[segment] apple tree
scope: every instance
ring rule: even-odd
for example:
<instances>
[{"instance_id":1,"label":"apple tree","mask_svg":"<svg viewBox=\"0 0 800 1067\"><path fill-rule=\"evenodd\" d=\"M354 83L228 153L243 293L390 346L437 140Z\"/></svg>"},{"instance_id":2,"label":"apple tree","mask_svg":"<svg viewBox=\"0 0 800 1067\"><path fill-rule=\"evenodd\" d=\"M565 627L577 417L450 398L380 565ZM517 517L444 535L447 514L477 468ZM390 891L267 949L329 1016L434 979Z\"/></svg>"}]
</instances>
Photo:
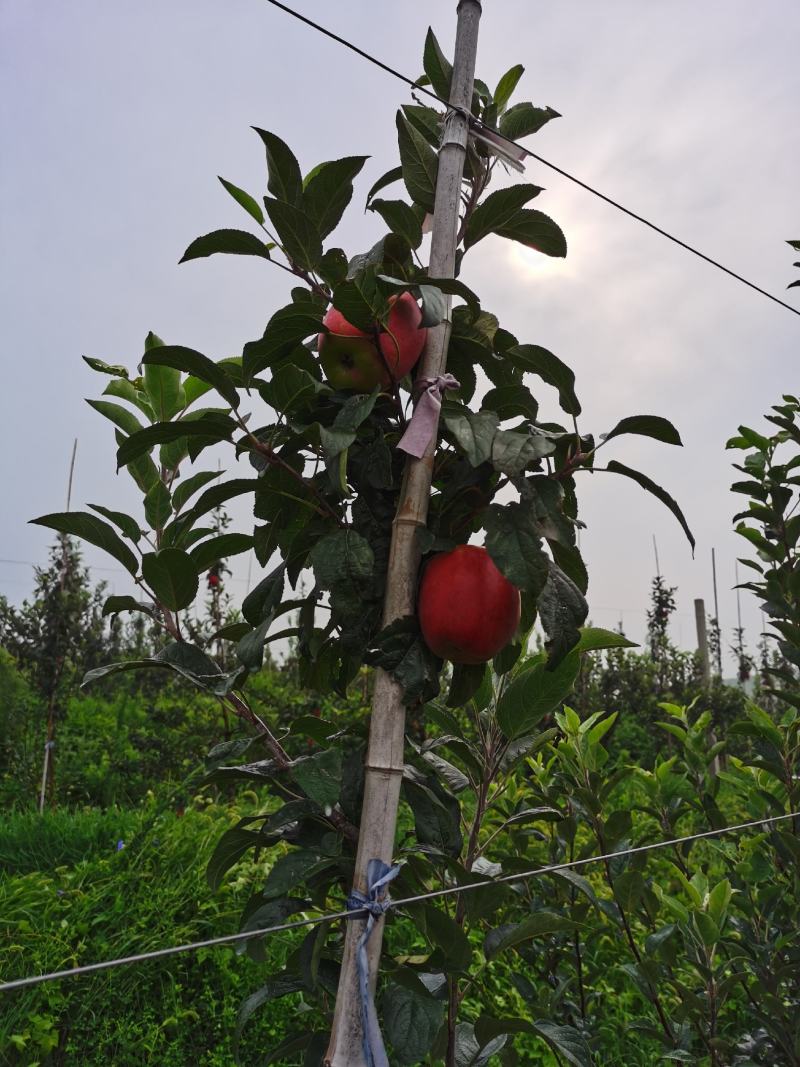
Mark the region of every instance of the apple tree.
<instances>
[{"instance_id":1,"label":"apple tree","mask_svg":"<svg viewBox=\"0 0 800 1067\"><path fill-rule=\"evenodd\" d=\"M566 256L567 240L556 222L532 204L543 191L531 181L491 188L504 171L504 160L486 140L470 138L462 184L455 279L432 276L425 265L425 235L433 208L443 112L416 102L396 114L399 163L372 182L364 202L376 225L376 240L367 250L346 251L334 237L368 158L362 154L318 163L305 172L289 145L273 131L254 130L266 158L266 195L253 195L224 178L220 182L247 215L249 229L214 229L190 243L182 262L220 254L251 256L256 269L279 269L288 276L287 299L236 358L217 359L149 333L137 368L85 360L108 384L91 406L115 426L117 470L126 470L142 494L142 512L135 517L100 504L34 521L99 546L128 570L141 595L109 597L105 613L143 612L163 631L163 648L150 659L110 664L90 672L85 681L132 669L172 671L215 698L241 722L241 735L219 745L209 756L209 774L219 782L242 781L260 790L265 807L224 834L208 864L211 889L251 850L276 849L277 861L244 910L241 929L259 929L309 911L339 910L350 887L363 791L365 726L362 720L301 717L283 736L248 696L248 678L261 669L268 644L292 636L299 645L301 682L312 691L344 695L364 670L379 667L396 679L422 736L407 745L396 896L495 877L503 868L481 834L510 777L520 802L495 825L506 864L522 864L529 839L515 831L552 820L552 810L524 805L525 760L555 736L548 718L570 691L584 651L627 643L621 636L586 628L588 575L577 544L579 481L601 470L631 480L663 502L693 539L675 500L645 474L608 455L633 434L680 446L675 427L656 415L631 415L600 436L585 430L573 372L563 360L534 341L519 339L457 275L488 238L518 242L547 257ZM414 614L385 627L382 619L393 522L408 457L399 447L421 392L413 371L395 376L385 355L404 340L392 326L400 300L414 307L419 331L449 320L448 386L443 395L427 522L417 541L421 561L470 542L482 542L498 571L521 592L518 633L489 663L447 665L426 645ZM510 1037L501 1027L477 1029L459 1016L464 995L481 998L494 957L526 938L561 936L568 928L543 918L509 934L521 904L514 894L481 890L453 908L434 901L409 910L422 964L404 961L390 921L387 967L394 992L385 1002L384 1024L397 1063L418 1063L433 1049L449 1062L483 1062ZM338 928L312 927L285 965L242 1005L241 1025L269 999L301 991L318 1002L317 1031L288 1036L278 1058L305 1047L308 1064L323 1050L343 941ZM188 614L199 595L201 574L252 550L264 574L240 605L240 618L200 641L189 640ZM510 138L528 137L558 116L554 109L511 100L524 69L517 64L493 88L475 78L472 113ZM425 84L447 99L452 67L429 30L424 49ZM215 531L208 517L239 496L248 500L255 521L242 530ZM552 1022L537 1032L571 1062L584 1062L580 1035ZM545 636L545 651L530 657L527 640L537 620ZM352 327L355 349L342 342L341 320ZM263 940L253 939L246 951L263 959ZM560 416L539 412L544 401L560 407ZM357 383L347 373L357 362L363 374ZM207 457L225 455L222 474ZM323 367L318 349L335 349Z\"/></svg>"}]
</instances>

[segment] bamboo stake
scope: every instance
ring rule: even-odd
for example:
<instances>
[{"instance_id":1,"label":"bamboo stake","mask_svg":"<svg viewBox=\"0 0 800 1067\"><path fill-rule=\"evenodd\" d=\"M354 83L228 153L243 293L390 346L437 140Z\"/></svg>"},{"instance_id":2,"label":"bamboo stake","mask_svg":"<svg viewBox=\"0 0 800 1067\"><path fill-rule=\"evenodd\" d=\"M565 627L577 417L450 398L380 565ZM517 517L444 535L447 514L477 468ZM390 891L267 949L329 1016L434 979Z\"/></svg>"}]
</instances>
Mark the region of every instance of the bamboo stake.
<instances>
[{"instance_id":1,"label":"bamboo stake","mask_svg":"<svg viewBox=\"0 0 800 1067\"><path fill-rule=\"evenodd\" d=\"M404 762L405 711L402 687L383 670L376 671L358 847L353 883L356 890L367 892L367 863L375 857L389 864L393 859L398 805ZM418 531L426 525L437 434L421 459L407 460L398 509L394 518L384 606L384 625L414 613L419 558ZM461 111L451 111L446 118L439 159L429 271L432 277L453 277L459 217L459 201L469 129L468 122ZM355 950L366 920L354 919L347 923L344 953L330 1043L324 1062L325 1067L365 1067L361 1011ZM480 0L460 0L450 100L452 107L470 111L481 6ZM445 373L450 330L450 297L446 297L446 321L429 330L419 375L434 378ZM375 987L383 933L383 920L379 920L367 946L371 985Z\"/></svg>"}]
</instances>

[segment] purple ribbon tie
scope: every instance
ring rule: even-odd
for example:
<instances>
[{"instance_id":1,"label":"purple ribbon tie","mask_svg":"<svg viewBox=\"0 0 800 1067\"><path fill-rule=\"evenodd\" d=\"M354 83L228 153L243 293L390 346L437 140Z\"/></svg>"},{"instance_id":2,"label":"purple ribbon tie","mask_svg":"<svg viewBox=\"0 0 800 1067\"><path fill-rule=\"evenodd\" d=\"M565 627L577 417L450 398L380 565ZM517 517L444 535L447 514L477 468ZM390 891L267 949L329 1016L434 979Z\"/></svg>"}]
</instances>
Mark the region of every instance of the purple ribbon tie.
<instances>
[{"instance_id":1,"label":"purple ribbon tie","mask_svg":"<svg viewBox=\"0 0 800 1067\"><path fill-rule=\"evenodd\" d=\"M431 378L421 378L416 381L415 386L418 396L412 416L397 448L416 458L422 458L436 432L441 406L443 391L459 389L461 385L451 373Z\"/></svg>"}]
</instances>

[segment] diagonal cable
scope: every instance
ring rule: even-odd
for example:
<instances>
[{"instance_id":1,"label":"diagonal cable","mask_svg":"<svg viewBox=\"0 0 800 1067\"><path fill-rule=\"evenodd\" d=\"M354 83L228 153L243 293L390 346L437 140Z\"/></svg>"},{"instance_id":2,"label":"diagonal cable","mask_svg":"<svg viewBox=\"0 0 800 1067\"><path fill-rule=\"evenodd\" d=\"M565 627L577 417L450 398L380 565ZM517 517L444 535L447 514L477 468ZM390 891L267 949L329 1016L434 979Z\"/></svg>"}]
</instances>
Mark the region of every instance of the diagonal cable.
<instances>
[{"instance_id":1,"label":"diagonal cable","mask_svg":"<svg viewBox=\"0 0 800 1067\"><path fill-rule=\"evenodd\" d=\"M433 891L391 901L392 910L407 905L495 886L499 884L519 882L564 870L580 868L591 864L677 846L698 840L717 837L751 828L771 825L790 819L800 818L799 811L762 819L754 820L694 834L562 863L548 865L517 874L506 875L493 879ZM94 973L119 966L142 962L219 945L238 943L267 935L365 915L367 908L356 908L243 932L185 944L15 980L0 985L0 993L28 987L42 983Z\"/></svg>"},{"instance_id":2,"label":"diagonal cable","mask_svg":"<svg viewBox=\"0 0 800 1067\"><path fill-rule=\"evenodd\" d=\"M528 157L538 162L675 244L782 307L800 316L800 310L691 245L570 173L523 146L497 129L484 123L474 115L466 115L473 130L479 133L484 131L514 147ZM446 108L450 107L449 103L425 86L419 84L419 79L412 79L339 35L278 0L266 0L270 4L286 13L403 82L417 92L423 93Z\"/></svg>"}]
</instances>

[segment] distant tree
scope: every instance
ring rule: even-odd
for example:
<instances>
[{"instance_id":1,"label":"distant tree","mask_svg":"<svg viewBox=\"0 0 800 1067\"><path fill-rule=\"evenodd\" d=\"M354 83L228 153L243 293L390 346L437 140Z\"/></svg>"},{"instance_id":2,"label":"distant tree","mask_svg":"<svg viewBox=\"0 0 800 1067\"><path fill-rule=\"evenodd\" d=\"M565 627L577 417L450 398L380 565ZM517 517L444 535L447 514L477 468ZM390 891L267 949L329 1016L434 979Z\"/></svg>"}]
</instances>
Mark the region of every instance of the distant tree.
<instances>
[{"instance_id":1,"label":"distant tree","mask_svg":"<svg viewBox=\"0 0 800 1067\"><path fill-rule=\"evenodd\" d=\"M662 659L668 644L668 631L670 619L675 610L676 605L674 597L677 587L669 587L666 583L663 576L659 573L652 579L651 594L651 605L647 613L647 623L648 641L652 658L656 660Z\"/></svg>"},{"instance_id":2,"label":"distant tree","mask_svg":"<svg viewBox=\"0 0 800 1067\"><path fill-rule=\"evenodd\" d=\"M34 596L17 608L0 596L0 644L15 660L46 705L45 743L49 746L47 777L48 795L53 796L56 728L65 711L66 698L86 671L106 661L115 645L120 648L119 632L108 628L103 617L104 583L93 586L87 569L82 565L80 550L72 537L61 533L49 551L49 565L35 568Z\"/></svg>"}]
</instances>

